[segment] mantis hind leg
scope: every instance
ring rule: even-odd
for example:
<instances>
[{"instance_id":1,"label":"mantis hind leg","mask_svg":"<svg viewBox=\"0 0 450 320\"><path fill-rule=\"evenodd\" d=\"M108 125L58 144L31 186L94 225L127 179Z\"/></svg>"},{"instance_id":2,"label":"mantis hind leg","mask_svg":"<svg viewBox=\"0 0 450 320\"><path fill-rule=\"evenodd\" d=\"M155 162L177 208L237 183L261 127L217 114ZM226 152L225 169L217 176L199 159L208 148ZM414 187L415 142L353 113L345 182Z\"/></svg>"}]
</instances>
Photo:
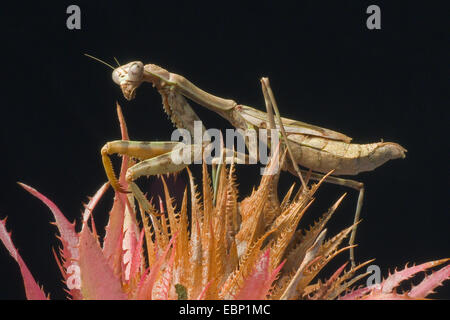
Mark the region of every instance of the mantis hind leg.
<instances>
[{"instance_id":1,"label":"mantis hind leg","mask_svg":"<svg viewBox=\"0 0 450 320\"><path fill-rule=\"evenodd\" d=\"M275 118L278 121L283 140L285 144L295 172L293 175L298 176L301 182L304 191L306 191L307 187L300 170L295 159L289 142L285 130L275 98L272 90L270 85L269 78L263 77L261 80L262 89L265 101L267 113L267 119L269 122L269 129L276 129ZM275 111L275 117L273 116Z\"/></svg>"},{"instance_id":2,"label":"mantis hind leg","mask_svg":"<svg viewBox=\"0 0 450 320\"><path fill-rule=\"evenodd\" d=\"M261 81L263 94L265 99L267 113L268 127L272 129L276 128L276 120L278 121L285 144L292 162L288 170L295 176L300 178L303 187L306 191L306 184L303 178L302 173L314 180L320 180L325 176L318 173L307 172L298 168L296 161L290 147L289 143L273 93L270 86L269 79L267 78L262 78ZM354 218L354 225L349 242L350 247L350 259L352 267L355 267L354 247L353 247L356 235L357 223L359 220L363 202L364 192L364 184L360 182L348 179L345 179L332 176L327 176L324 181L326 182L349 187L359 191L359 193L356 210Z\"/></svg>"},{"instance_id":3,"label":"mantis hind leg","mask_svg":"<svg viewBox=\"0 0 450 320\"><path fill-rule=\"evenodd\" d=\"M349 242L350 245L353 245L355 242L357 224L356 224L359 220L360 215L362 207L364 194L364 184L360 189L357 204L354 220L354 228L353 228ZM355 267L355 265L354 248L352 247L350 250L350 258L352 267Z\"/></svg>"}]
</instances>

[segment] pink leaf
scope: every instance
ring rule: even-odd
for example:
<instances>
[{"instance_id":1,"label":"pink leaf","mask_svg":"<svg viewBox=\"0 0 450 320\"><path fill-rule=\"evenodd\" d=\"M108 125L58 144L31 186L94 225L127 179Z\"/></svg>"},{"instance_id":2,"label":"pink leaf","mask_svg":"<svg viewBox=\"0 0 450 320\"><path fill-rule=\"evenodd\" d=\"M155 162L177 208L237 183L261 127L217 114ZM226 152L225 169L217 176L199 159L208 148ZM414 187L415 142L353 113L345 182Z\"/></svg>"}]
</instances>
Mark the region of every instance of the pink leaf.
<instances>
[{"instance_id":1,"label":"pink leaf","mask_svg":"<svg viewBox=\"0 0 450 320\"><path fill-rule=\"evenodd\" d=\"M106 227L106 231L104 240L103 245L103 253L110 263L110 264L118 273L120 270L120 260L122 252L121 248L121 244L123 235L123 224L125 207L118 194L115 194L113 206L109 214L109 219L108 223Z\"/></svg>"},{"instance_id":2,"label":"pink leaf","mask_svg":"<svg viewBox=\"0 0 450 320\"><path fill-rule=\"evenodd\" d=\"M334 273L325 283L322 287L321 286L312 297L312 299L323 299L323 297L332 285L338 278L345 268L347 266L348 262L345 262L341 267L337 269Z\"/></svg>"},{"instance_id":3,"label":"pink leaf","mask_svg":"<svg viewBox=\"0 0 450 320\"><path fill-rule=\"evenodd\" d=\"M348 263L349 262L346 262L337 270L335 272L328 280L326 283L327 286L330 286L339 276L345 268Z\"/></svg>"},{"instance_id":4,"label":"pink leaf","mask_svg":"<svg viewBox=\"0 0 450 320\"><path fill-rule=\"evenodd\" d=\"M148 299L152 299L152 293L153 287L162 266L169 250L173 245L177 235L176 232L173 237L172 237L163 253L155 262L150 268L151 268L150 272L142 283L139 289L137 299L141 300Z\"/></svg>"},{"instance_id":5,"label":"pink leaf","mask_svg":"<svg viewBox=\"0 0 450 320\"><path fill-rule=\"evenodd\" d=\"M439 260L427 262L420 265L410 267L406 267L402 271L397 271L387 277L381 284L381 289L383 293L389 293L401 283L401 282L410 278L416 274L443 263L450 259L443 259Z\"/></svg>"},{"instance_id":6,"label":"pink leaf","mask_svg":"<svg viewBox=\"0 0 450 320\"><path fill-rule=\"evenodd\" d=\"M63 274L66 284L69 289L69 293L73 299L77 299L81 298L81 294L79 290L80 280L77 271L78 266L74 260L78 259L78 236L75 230L74 223L70 223L65 216L53 202L33 188L25 184L19 182L18 184L34 196L40 200L49 208L53 215L60 235L59 239L61 240L63 247L61 251L61 255L63 262Z\"/></svg>"},{"instance_id":7,"label":"pink leaf","mask_svg":"<svg viewBox=\"0 0 450 320\"><path fill-rule=\"evenodd\" d=\"M141 268L143 242L144 236L144 230L142 230L141 233L138 244L137 245L133 254L133 256L131 262L131 271L130 278L133 278L139 271L140 266Z\"/></svg>"},{"instance_id":8,"label":"pink leaf","mask_svg":"<svg viewBox=\"0 0 450 320\"><path fill-rule=\"evenodd\" d=\"M85 206L85 210L83 214L83 222L87 222L92 213L92 212L97 204L108 188L109 186L109 182L103 184L100 188L90 200L88 204Z\"/></svg>"},{"instance_id":9,"label":"pink leaf","mask_svg":"<svg viewBox=\"0 0 450 320\"><path fill-rule=\"evenodd\" d=\"M81 291L84 299L99 300L113 300L126 299L127 295L122 291L120 279L114 275L113 270L108 263L97 241L85 223L79 235L80 239L79 250L79 263L81 278Z\"/></svg>"},{"instance_id":10,"label":"pink leaf","mask_svg":"<svg viewBox=\"0 0 450 320\"><path fill-rule=\"evenodd\" d=\"M377 290L368 295L362 297L361 300L410 300L414 299L410 297L406 294L398 294L394 292L385 293L381 291Z\"/></svg>"},{"instance_id":11,"label":"pink leaf","mask_svg":"<svg viewBox=\"0 0 450 320\"><path fill-rule=\"evenodd\" d=\"M116 193L114 199L113 206L109 214L109 220L106 228L106 232L103 245L103 251L110 264L116 272L120 272L122 263L121 259L122 255L123 226L125 214L125 207L130 208L126 194ZM127 184L125 176L129 163L129 156L123 156L122 159L119 181L120 185L125 189L127 188ZM119 104L117 104L117 110L121 131L122 140L129 140L126 124Z\"/></svg>"},{"instance_id":12,"label":"pink leaf","mask_svg":"<svg viewBox=\"0 0 450 320\"><path fill-rule=\"evenodd\" d=\"M120 105L117 103L116 105L119 122L121 131L121 134L122 140L129 140L129 137L125 119L124 118Z\"/></svg>"},{"instance_id":13,"label":"pink leaf","mask_svg":"<svg viewBox=\"0 0 450 320\"><path fill-rule=\"evenodd\" d=\"M432 293L435 288L441 285L443 281L450 279L450 265L448 265L426 277L418 285L414 287L409 291L408 295L413 298L424 298L428 295Z\"/></svg>"},{"instance_id":14,"label":"pink leaf","mask_svg":"<svg viewBox=\"0 0 450 320\"><path fill-rule=\"evenodd\" d=\"M18 252L13 243L11 239L10 233L7 232L5 224L6 224L6 219L0 221L0 239L6 248L14 259L18 263L23 280L27 299L32 300L45 300L47 299L45 294L35 281L31 273Z\"/></svg>"},{"instance_id":15,"label":"pink leaf","mask_svg":"<svg viewBox=\"0 0 450 320\"><path fill-rule=\"evenodd\" d=\"M134 252L135 252L138 240L138 227L135 218L134 214L126 207L123 223L123 227L124 233L122 243L123 255L123 259L122 263L124 272L123 274L126 281L130 280L131 269L132 259Z\"/></svg>"},{"instance_id":16,"label":"pink leaf","mask_svg":"<svg viewBox=\"0 0 450 320\"><path fill-rule=\"evenodd\" d=\"M272 283L275 279L279 271L284 263L279 266L274 270L270 273L270 247L261 256L257 262L255 267L251 273L244 281L243 285L235 297L236 300L258 300L265 299L269 293Z\"/></svg>"},{"instance_id":17,"label":"pink leaf","mask_svg":"<svg viewBox=\"0 0 450 320\"><path fill-rule=\"evenodd\" d=\"M206 293L212 282L212 280L210 280L203 289L199 295L196 300L203 300L206 294Z\"/></svg>"},{"instance_id":18,"label":"pink leaf","mask_svg":"<svg viewBox=\"0 0 450 320\"><path fill-rule=\"evenodd\" d=\"M66 260L72 258L78 258L78 252L77 248L78 242L78 237L75 231L74 224L69 222L64 215L54 203L46 197L33 188L25 184L19 182L18 184L34 196L42 201L51 211L55 219L56 225L58 229L61 236L61 240L65 242L71 255L70 257L64 257Z\"/></svg>"},{"instance_id":19,"label":"pink leaf","mask_svg":"<svg viewBox=\"0 0 450 320\"><path fill-rule=\"evenodd\" d=\"M364 287L362 288L356 289L350 292L339 298L339 300L355 300L360 298L372 290L372 288L368 287Z\"/></svg>"},{"instance_id":20,"label":"pink leaf","mask_svg":"<svg viewBox=\"0 0 450 320\"><path fill-rule=\"evenodd\" d=\"M419 299L424 298L429 294L433 292L432 290L438 286L444 281L450 277L450 265L447 266L433 273L427 277L418 285L412 288L409 292L402 294L397 294L394 290L401 282L410 278L416 274L423 271L449 261L450 259L442 259L434 261L428 262L415 266L407 267L403 270L397 271L392 274L380 284L369 287L365 287L352 291L341 297L338 299L345 300L361 299L372 300L396 300Z\"/></svg>"}]
</instances>

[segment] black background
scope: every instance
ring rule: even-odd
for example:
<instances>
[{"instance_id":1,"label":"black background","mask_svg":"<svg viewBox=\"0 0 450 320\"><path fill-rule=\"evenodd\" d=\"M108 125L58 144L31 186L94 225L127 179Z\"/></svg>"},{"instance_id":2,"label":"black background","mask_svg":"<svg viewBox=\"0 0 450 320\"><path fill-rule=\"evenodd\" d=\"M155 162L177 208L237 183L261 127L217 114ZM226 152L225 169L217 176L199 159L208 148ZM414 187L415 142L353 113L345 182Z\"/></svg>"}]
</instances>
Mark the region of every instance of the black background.
<instances>
[{"instance_id":1,"label":"black background","mask_svg":"<svg viewBox=\"0 0 450 320\"><path fill-rule=\"evenodd\" d=\"M425 5L425 1L301 1L284 4L268 1L237 5L227 1L202 4L192 1L183 3L147 1L119 2L60 1L46 4L21 2L2 4L1 24L2 50L1 169L0 218L8 217L7 228L13 231L13 241L36 279L53 298L64 298L59 272L50 250L58 245L49 209L14 183L20 181L33 186L55 202L70 220L79 219L82 206L105 180L99 150L105 142L119 138L120 134L115 109L116 100L122 105L132 140L169 140L173 128L162 110L160 96L148 85L142 86L133 102L124 101L119 88L111 81L111 70L82 55L87 52L114 64L114 55L122 63L137 60L158 65L186 77L201 88L214 94L262 109L264 105L259 83L260 76L269 76L281 112L284 116L339 131L353 137L355 142L396 141L409 150L406 159L392 161L372 172L361 174L356 178L366 184L366 195L358 237L357 259L361 262L374 257L384 274L409 262L420 263L449 256L448 167L447 135L448 117L448 51L444 52L448 39L445 10L435 2ZM344 191L350 194L329 224L329 236L352 223L357 193L342 187L324 185L301 225L305 226L324 212ZM0 299L21 299L25 297L19 269L6 250L0 247ZM259 166L237 170L242 196L246 196L259 179ZM366 29L366 7L371 4L379 4L382 14L382 30ZM69 4L79 4L82 13L81 30L68 30L66 9ZM194 106L207 127L226 128L230 126L212 112ZM93 214L101 229L112 197L111 190ZM285 191L294 179L285 172L281 181L280 191ZM433 297L450 298L448 284ZM324 270L323 276L329 276L338 264ZM156 190L157 182L149 182L150 192ZM175 189L182 188L183 175ZM346 254L335 263L346 261Z\"/></svg>"}]
</instances>

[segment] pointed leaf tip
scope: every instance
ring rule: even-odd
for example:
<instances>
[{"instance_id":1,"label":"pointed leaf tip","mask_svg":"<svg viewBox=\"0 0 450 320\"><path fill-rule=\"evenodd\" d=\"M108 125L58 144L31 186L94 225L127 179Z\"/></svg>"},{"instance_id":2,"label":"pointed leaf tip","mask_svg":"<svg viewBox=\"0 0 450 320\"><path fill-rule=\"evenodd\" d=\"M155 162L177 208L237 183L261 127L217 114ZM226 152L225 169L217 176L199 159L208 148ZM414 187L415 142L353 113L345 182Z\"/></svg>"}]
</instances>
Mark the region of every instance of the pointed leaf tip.
<instances>
[{"instance_id":1,"label":"pointed leaf tip","mask_svg":"<svg viewBox=\"0 0 450 320\"><path fill-rule=\"evenodd\" d=\"M33 277L27 266L18 252L13 243L11 237L11 233L8 233L6 227L6 218L0 221L0 239L8 251L14 259L18 264L24 283L25 290L27 299L32 300L47 300L46 296Z\"/></svg>"}]
</instances>

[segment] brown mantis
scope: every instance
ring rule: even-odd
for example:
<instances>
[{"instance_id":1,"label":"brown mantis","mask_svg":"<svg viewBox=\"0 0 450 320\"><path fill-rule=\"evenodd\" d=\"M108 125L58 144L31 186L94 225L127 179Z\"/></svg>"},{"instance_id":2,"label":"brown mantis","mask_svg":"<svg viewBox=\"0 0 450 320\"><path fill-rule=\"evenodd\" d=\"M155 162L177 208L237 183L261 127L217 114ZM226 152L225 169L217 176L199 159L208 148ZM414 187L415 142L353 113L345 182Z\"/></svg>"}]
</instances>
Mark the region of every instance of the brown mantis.
<instances>
[{"instance_id":1,"label":"brown mantis","mask_svg":"<svg viewBox=\"0 0 450 320\"><path fill-rule=\"evenodd\" d=\"M337 132L298 121L280 117L277 105L267 78L262 78L261 82L266 105L267 113L228 99L224 99L210 94L197 87L185 78L152 64L145 65L138 60L114 69L112 76L115 83L119 85L126 99L130 100L134 98L136 89L144 82L149 82L158 90L162 97L164 109L176 127L186 129L193 133L193 122L199 119L184 97L189 99L217 113L228 121L235 127L244 131L250 128L276 128L280 129L291 160L287 168L290 172L299 177L305 190L306 186L301 172L305 170L298 170L298 164L311 170L307 173L310 179L319 180L327 173L333 170L333 176L328 176L325 181L331 183L346 186L359 191L354 223L358 222L363 203L364 189L363 183L348 179L336 177L336 175L354 175L366 171L371 171L391 159L404 158L406 150L397 143L387 142L380 142L368 144L354 144L349 137ZM133 194L144 209L148 209L147 200L134 182L138 177L181 171L186 164L174 164L169 156L179 142L141 142L120 140L107 143L102 149L101 154L107 176L115 190L124 192L118 182L108 156L115 153L134 157L143 160L129 168L126 175ZM354 245L356 226L352 230L350 245ZM351 264L355 265L353 246L350 251Z\"/></svg>"}]
</instances>

